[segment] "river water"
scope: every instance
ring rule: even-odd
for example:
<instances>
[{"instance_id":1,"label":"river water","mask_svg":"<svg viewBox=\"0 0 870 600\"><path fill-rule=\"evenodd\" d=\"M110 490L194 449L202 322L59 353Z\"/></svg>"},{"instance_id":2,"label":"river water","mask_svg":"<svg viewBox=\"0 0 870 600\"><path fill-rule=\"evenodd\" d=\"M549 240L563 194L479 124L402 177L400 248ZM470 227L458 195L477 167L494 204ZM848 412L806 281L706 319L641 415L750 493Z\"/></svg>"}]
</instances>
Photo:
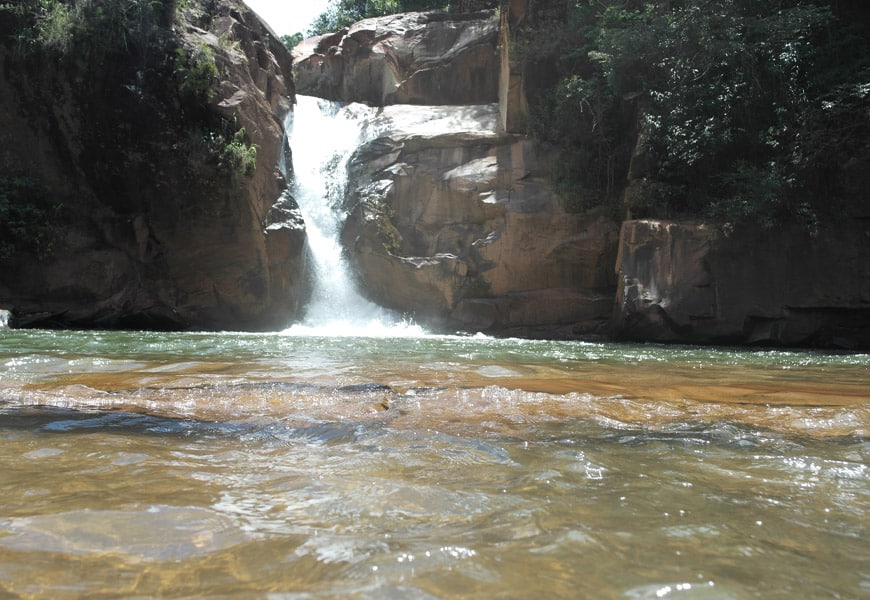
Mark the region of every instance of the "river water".
<instances>
[{"instance_id":1,"label":"river water","mask_svg":"<svg viewBox=\"0 0 870 600\"><path fill-rule=\"evenodd\" d=\"M292 334L79 332L0 330L0 597L25 598L136 597L291 598L864 598L870 595L870 547L867 540L870 373L869 355L622 345L423 335L411 328L352 337Z\"/></svg>"}]
</instances>

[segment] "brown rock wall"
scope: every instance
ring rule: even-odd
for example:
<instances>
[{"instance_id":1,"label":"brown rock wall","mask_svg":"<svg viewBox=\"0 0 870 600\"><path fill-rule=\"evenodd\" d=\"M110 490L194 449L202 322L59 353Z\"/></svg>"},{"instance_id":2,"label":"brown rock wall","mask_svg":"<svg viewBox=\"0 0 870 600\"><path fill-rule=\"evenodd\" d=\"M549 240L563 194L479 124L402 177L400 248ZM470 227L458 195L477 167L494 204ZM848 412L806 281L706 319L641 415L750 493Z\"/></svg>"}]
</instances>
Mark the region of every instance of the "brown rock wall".
<instances>
[{"instance_id":1,"label":"brown rock wall","mask_svg":"<svg viewBox=\"0 0 870 600\"><path fill-rule=\"evenodd\" d=\"M363 102L371 105L412 104L424 105L447 104L457 105L496 102L498 95L498 21L491 10L472 14L423 13L406 13L362 20L348 29L303 41L294 51L294 76L299 93L348 102Z\"/></svg>"},{"instance_id":2,"label":"brown rock wall","mask_svg":"<svg viewBox=\"0 0 870 600\"><path fill-rule=\"evenodd\" d=\"M491 106L426 108L432 121L443 123L442 133L421 133L419 127L429 123L404 119L406 108L390 107L381 112L381 137L362 147L355 158L351 181L354 188L344 237L366 292L377 302L429 324L447 328L532 335L573 336L601 331L610 315L615 281L613 271L618 235L617 226L602 213L567 214L547 178L550 155L528 139L496 132L497 107Z\"/></svg>"},{"instance_id":3,"label":"brown rock wall","mask_svg":"<svg viewBox=\"0 0 870 600\"><path fill-rule=\"evenodd\" d=\"M293 98L290 55L274 34L239 0L219 0L215 3L193 2L180 13L173 27L155 33L149 47L135 47L125 54L108 53L99 66L89 63L87 56L50 61L39 56L22 59L0 44L0 147L19 149L14 152L0 151L0 176L25 178L38 191L51 218L50 250L19 253L0 260L0 307L11 309L16 325L242 329L279 328L291 321L304 290L304 228L291 210L273 211L273 205L280 202L287 186L278 170L283 118ZM176 55L192 55L208 47L218 71L209 100L196 101L179 93ZM257 147L255 170L248 176L226 165L218 136L243 130L242 142Z\"/></svg>"},{"instance_id":4,"label":"brown rock wall","mask_svg":"<svg viewBox=\"0 0 870 600\"><path fill-rule=\"evenodd\" d=\"M746 226L726 232L720 227L695 223L678 223L643 220L623 223L617 266L619 284L613 334L622 339L663 342L753 344L795 346L870 347L870 228L865 221L853 221L811 234L795 226L769 230Z\"/></svg>"}]
</instances>

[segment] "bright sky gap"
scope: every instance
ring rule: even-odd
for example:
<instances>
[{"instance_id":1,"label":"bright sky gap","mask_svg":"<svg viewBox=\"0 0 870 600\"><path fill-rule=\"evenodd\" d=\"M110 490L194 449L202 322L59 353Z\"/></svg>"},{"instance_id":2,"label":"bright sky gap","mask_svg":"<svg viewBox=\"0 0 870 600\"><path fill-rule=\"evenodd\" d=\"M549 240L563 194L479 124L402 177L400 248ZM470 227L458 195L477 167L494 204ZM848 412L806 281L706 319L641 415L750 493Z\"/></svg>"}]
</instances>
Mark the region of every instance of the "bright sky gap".
<instances>
[{"instance_id":1,"label":"bright sky gap","mask_svg":"<svg viewBox=\"0 0 870 600\"><path fill-rule=\"evenodd\" d=\"M246 0L244 1L265 20L278 35L293 34L298 32L306 33L314 19L326 10L329 0Z\"/></svg>"}]
</instances>

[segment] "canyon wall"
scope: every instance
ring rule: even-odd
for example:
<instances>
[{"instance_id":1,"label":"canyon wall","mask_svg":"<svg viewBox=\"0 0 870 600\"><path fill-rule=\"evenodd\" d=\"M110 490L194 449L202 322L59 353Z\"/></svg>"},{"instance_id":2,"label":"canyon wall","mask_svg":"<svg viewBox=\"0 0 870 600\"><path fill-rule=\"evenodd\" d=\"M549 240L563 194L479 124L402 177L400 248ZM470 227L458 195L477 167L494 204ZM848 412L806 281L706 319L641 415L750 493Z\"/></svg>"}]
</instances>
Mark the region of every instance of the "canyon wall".
<instances>
[{"instance_id":1,"label":"canyon wall","mask_svg":"<svg viewBox=\"0 0 870 600\"><path fill-rule=\"evenodd\" d=\"M346 207L349 214L343 237L365 292L377 302L437 328L539 337L571 337L605 333L616 285L613 271L619 227L600 210L574 214L565 211L547 175L552 156L531 140L497 130L498 109L495 104L460 107L428 106L423 114L418 107L387 106L372 125L382 134L359 149L351 167L352 188Z\"/></svg>"},{"instance_id":2,"label":"canyon wall","mask_svg":"<svg viewBox=\"0 0 870 600\"><path fill-rule=\"evenodd\" d=\"M413 12L363 20L344 30L305 40L294 51L294 75L298 93L347 102L362 102L376 106L395 104L447 104L462 105L494 102L498 88L498 56L496 50L500 23L492 10L471 13Z\"/></svg>"},{"instance_id":3,"label":"canyon wall","mask_svg":"<svg viewBox=\"0 0 870 600\"><path fill-rule=\"evenodd\" d=\"M361 147L352 163L344 243L363 289L375 301L438 328L523 336L584 337L599 335L630 341L867 348L870 298L867 221L857 217L814 231L798 226L761 227L723 222L626 221L620 225L609 208L570 212L554 185L558 152L523 135L530 115L527 94L536 90L539 62L511 56L512 34L533 15L528 0L512 0L502 8L497 43L490 32L492 16L484 13L456 21L441 13L436 18L414 14L363 21L348 30L308 41L297 49L296 78L307 92L345 100L360 100L384 107L368 127L378 133ZM456 82L448 98L438 86L404 85L418 76L412 59L418 48L442 48L441 54L424 53L426 67ZM500 84L482 94L476 82L492 80L497 68ZM460 74L489 72L471 81ZM622 183L629 194L630 171Z\"/></svg>"}]
</instances>

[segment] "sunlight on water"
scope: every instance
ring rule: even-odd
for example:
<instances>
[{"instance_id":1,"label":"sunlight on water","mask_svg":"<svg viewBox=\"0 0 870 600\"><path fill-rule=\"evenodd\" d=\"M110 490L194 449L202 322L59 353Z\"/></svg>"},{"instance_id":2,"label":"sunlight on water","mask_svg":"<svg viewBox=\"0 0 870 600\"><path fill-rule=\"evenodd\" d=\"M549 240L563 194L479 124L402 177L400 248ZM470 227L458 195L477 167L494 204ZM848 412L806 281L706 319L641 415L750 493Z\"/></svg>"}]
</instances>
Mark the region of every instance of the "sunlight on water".
<instances>
[{"instance_id":1,"label":"sunlight on water","mask_svg":"<svg viewBox=\"0 0 870 600\"><path fill-rule=\"evenodd\" d=\"M736 350L420 335L405 335L292 334L2 331L0 340L0 596L33 598L131 597L318 598L630 598L863 597L870 589L865 522L869 501L870 356L862 354Z\"/></svg>"}]
</instances>

